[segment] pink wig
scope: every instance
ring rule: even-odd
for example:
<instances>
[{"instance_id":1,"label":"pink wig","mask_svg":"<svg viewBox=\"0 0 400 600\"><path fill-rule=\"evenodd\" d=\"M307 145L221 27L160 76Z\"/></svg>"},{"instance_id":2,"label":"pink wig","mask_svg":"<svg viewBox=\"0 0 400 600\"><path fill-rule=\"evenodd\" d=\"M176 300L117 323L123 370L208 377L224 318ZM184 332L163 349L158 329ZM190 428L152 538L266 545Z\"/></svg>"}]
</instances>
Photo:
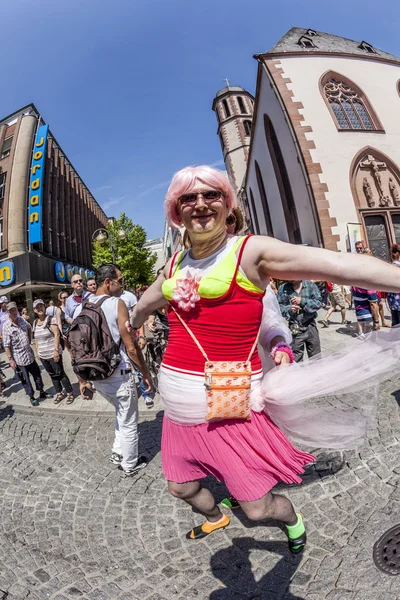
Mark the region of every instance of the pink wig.
<instances>
[{"instance_id":1,"label":"pink wig","mask_svg":"<svg viewBox=\"0 0 400 600\"><path fill-rule=\"evenodd\" d=\"M165 206L166 214L168 222L173 226L177 228L181 225L181 221L179 213L179 205L178 200L180 196L191 191L195 186L199 182L212 189L220 190L224 193L226 205L229 214L237 205L236 197L226 173L220 170L204 165L201 166L192 166L182 169L174 174L169 188L166 195Z\"/></svg>"}]
</instances>

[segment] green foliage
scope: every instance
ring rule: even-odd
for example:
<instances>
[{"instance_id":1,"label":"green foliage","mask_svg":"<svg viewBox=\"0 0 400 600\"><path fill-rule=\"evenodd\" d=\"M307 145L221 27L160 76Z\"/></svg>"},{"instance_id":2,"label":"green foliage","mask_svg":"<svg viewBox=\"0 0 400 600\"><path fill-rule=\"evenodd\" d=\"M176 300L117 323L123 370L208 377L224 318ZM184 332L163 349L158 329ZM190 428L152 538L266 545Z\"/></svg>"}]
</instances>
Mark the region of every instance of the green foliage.
<instances>
[{"instance_id":1,"label":"green foliage","mask_svg":"<svg viewBox=\"0 0 400 600\"><path fill-rule=\"evenodd\" d=\"M154 266L158 256L143 246L146 241L146 231L139 225L133 224L132 220L125 215L125 213L121 213L119 218L111 221L107 227L107 231L112 240L114 248L115 263L119 265L124 276L127 289L132 289L138 286L149 285L154 279ZM102 244L94 241L93 248L93 264L94 268L105 262L112 262L112 255L110 238ZM118 234L122 229L126 235L125 239L120 239Z\"/></svg>"}]
</instances>

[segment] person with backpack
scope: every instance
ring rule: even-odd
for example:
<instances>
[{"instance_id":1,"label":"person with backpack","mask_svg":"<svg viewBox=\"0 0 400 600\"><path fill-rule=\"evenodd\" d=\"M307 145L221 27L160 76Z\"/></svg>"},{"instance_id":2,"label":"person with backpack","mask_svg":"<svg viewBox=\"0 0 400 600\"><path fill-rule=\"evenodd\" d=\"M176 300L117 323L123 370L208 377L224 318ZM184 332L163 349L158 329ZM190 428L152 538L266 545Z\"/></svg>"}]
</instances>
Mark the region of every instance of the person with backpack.
<instances>
[{"instance_id":1,"label":"person with backpack","mask_svg":"<svg viewBox=\"0 0 400 600\"><path fill-rule=\"evenodd\" d=\"M120 297L123 291L123 276L117 265L109 263L99 266L96 277L97 288L96 295L85 299L81 305L77 307L68 337L71 351L73 369L80 381L81 395L87 395L87 382L95 381L97 390L116 407L116 424L115 437L110 462L119 466L125 477L132 477L148 465L146 457L138 455L138 400L135 382L132 372L132 363L136 365L142 373L149 392L152 388L151 379L145 362L132 333L128 331L126 324L129 320L128 308Z\"/></svg>"},{"instance_id":2,"label":"person with backpack","mask_svg":"<svg viewBox=\"0 0 400 600\"><path fill-rule=\"evenodd\" d=\"M38 299L34 301L33 306L36 318L33 324L33 338L35 343L36 353L50 377L56 392L56 396L54 400L54 404L58 404L64 399L63 386L67 395L66 404L72 404L74 401L73 389L70 381L64 370L62 358L62 346L60 343L60 332L54 318L47 315L43 300Z\"/></svg>"}]
</instances>

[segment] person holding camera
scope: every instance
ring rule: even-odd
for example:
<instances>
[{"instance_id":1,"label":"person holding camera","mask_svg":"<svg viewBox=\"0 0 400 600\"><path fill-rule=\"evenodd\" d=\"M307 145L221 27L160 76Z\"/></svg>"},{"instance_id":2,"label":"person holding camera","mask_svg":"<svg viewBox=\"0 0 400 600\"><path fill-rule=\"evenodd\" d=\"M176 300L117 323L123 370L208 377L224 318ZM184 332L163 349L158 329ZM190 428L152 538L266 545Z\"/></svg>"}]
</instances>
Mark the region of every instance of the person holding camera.
<instances>
[{"instance_id":1,"label":"person holding camera","mask_svg":"<svg viewBox=\"0 0 400 600\"><path fill-rule=\"evenodd\" d=\"M288 320L289 328L293 336L292 349L294 354L295 362L302 362L304 355L304 349L306 349L308 357L310 358L321 352L320 338L316 323L317 311L322 305L321 295L316 284L307 280L300 280L298 281L288 281L279 287L277 298L283 316Z\"/></svg>"}]
</instances>

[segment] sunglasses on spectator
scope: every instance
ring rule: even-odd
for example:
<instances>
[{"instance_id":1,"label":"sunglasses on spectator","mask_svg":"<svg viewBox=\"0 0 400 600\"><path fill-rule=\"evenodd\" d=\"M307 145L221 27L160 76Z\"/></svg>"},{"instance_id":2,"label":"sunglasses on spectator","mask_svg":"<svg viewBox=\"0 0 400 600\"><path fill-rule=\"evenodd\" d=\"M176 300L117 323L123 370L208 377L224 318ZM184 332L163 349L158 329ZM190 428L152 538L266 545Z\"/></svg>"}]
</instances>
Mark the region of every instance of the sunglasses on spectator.
<instances>
[{"instance_id":1,"label":"sunglasses on spectator","mask_svg":"<svg viewBox=\"0 0 400 600\"><path fill-rule=\"evenodd\" d=\"M83 281L83 279L78 279L80 280L75 280L70 283L82 283Z\"/></svg>"},{"instance_id":2,"label":"sunglasses on spectator","mask_svg":"<svg viewBox=\"0 0 400 600\"><path fill-rule=\"evenodd\" d=\"M198 196L202 196L203 200L207 203L211 203L219 199L223 196L223 192L216 190L207 190L202 192L192 193L185 194L179 197L179 201L182 206L189 205L193 205L196 203Z\"/></svg>"}]
</instances>

